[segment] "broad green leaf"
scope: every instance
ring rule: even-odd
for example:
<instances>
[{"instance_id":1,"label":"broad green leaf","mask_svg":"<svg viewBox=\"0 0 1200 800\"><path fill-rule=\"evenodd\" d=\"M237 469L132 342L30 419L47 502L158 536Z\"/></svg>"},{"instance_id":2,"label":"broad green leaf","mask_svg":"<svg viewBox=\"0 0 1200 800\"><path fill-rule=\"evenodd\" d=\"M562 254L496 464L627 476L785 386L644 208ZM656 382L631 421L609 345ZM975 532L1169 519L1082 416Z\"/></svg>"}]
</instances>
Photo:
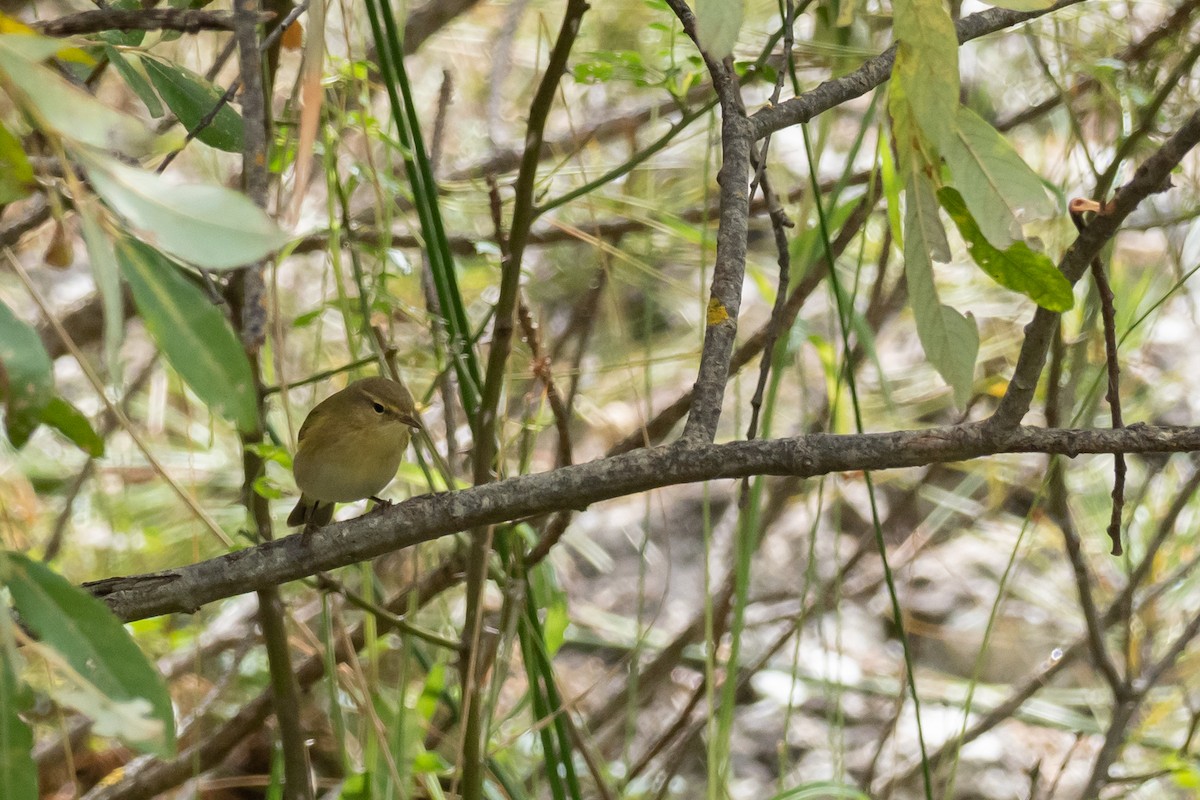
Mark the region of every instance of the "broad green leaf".
<instances>
[{"instance_id":1,"label":"broad green leaf","mask_svg":"<svg viewBox=\"0 0 1200 800\"><path fill-rule=\"evenodd\" d=\"M14 447L23 446L40 422L40 413L53 393L52 363L37 333L33 328L16 317L6 305L0 302L0 396L5 399L7 410L5 423L8 436Z\"/></svg>"},{"instance_id":2,"label":"broad green leaf","mask_svg":"<svg viewBox=\"0 0 1200 800\"><path fill-rule=\"evenodd\" d=\"M82 232L87 247L94 280L101 298L104 323L104 348L105 358L111 380L115 384L120 382L121 364L119 353L124 333L124 300L120 283L119 272L111 241L104 231L99 218L99 205L95 199L88 197L77 202L77 209L80 214Z\"/></svg>"},{"instance_id":3,"label":"broad green leaf","mask_svg":"<svg viewBox=\"0 0 1200 800\"><path fill-rule=\"evenodd\" d=\"M149 78L167 105L189 131L193 131L201 120L208 115L223 95L200 76L174 64L170 64L150 57L143 57L141 61ZM212 147L229 152L240 153L242 149L243 120L229 104L225 104L217 113L212 122L197 133L196 138Z\"/></svg>"},{"instance_id":4,"label":"broad green leaf","mask_svg":"<svg viewBox=\"0 0 1200 800\"><path fill-rule=\"evenodd\" d=\"M934 282L931 257L945 243L926 239L932 229L919 218L934 193L927 177L917 174L910 181L906 192L907 202L905 228L905 273L919 339L929 361L953 390L956 404L960 409L964 409L972 391L975 363L979 345L978 332L972 320L940 302Z\"/></svg>"},{"instance_id":5,"label":"broad green leaf","mask_svg":"<svg viewBox=\"0 0 1200 800\"><path fill-rule=\"evenodd\" d=\"M941 0L897 0L893 3L894 17L894 36L897 41L897 52L892 75L892 93L899 85L899 97L889 97L889 108L895 117L894 103L899 102L906 106L908 119L895 126L903 161L907 160L903 151L913 148L908 123L924 138L940 151L959 104L958 41L953 22Z\"/></svg>"},{"instance_id":6,"label":"broad green leaf","mask_svg":"<svg viewBox=\"0 0 1200 800\"><path fill-rule=\"evenodd\" d=\"M955 118L957 124L946 128L952 131L940 150L954 179L954 185L962 195L987 240L997 247L1006 248L1012 241L1021 239L1020 226L1025 221L1050 217L1056 212L1054 202L1040 179L1021 158L1004 137L988 123L968 108L960 107Z\"/></svg>"},{"instance_id":7,"label":"broad green leaf","mask_svg":"<svg viewBox=\"0 0 1200 800\"><path fill-rule=\"evenodd\" d=\"M20 688L16 678L16 671L8 660L14 648L0 647L0 796L8 800L38 800L37 769L32 757L33 742L32 731L17 715L21 707ZM9 613L1 605L0 613ZM9 624L6 619L0 625Z\"/></svg>"},{"instance_id":8,"label":"broad green leaf","mask_svg":"<svg viewBox=\"0 0 1200 800\"><path fill-rule=\"evenodd\" d=\"M93 457L101 457L104 453L104 441L95 431L84 414L76 407L61 397L55 396L50 399L41 411L40 421L57 430L81 449Z\"/></svg>"},{"instance_id":9,"label":"broad green leaf","mask_svg":"<svg viewBox=\"0 0 1200 800\"><path fill-rule=\"evenodd\" d=\"M999 284L1029 297L1039 305L1052 311L1061 312L1068 310L1073 306L1074 299L1071 284L1047 256L1034 251L1024 242L1015 242L1003 250L994 247L983 235L960 194L950 186L938 190L938 199L956 225L976 263Z\"/></svg>"},{"instance_id":10,"label":"broad green leaf","mask_svg":"<svg viewBox=\"0 0 1200 800\"><path fill-rule=\"evenodd\" d=\"M924 250L932 261L944 263L950 260L950 250L944 227L938 214L938 200L934 193L931 181L923 176L916 176L907 183L906 201L905 238L914 235L919 237Z\"/></svg>"},{"instance_id":11,"label":"broad green leaf","mask_svg":"<svg viewBox=\"0 0 1200 800\"><path fill-rule=\"evenodd\" d=\"M163 115L163 107L155 91L145 76L132 64L124 56L117 48L110 44L105 44L104 49L107 58L125 82L134 92L144 104L151 116L157 119Z\"/></svg>"},{"instance_id":12,"label":"broad green leaf","mask_svg":"<svg viewBox=\"0 0 1200 800\"><path fill-rule=\"evenodd\" d=\"M252 371L243 349L227 320L198 287L188 281L177 266L152 248L131 239L123 239L117 242L116 251L121 270L131 289L136 306L150 333L168 360L201 400L231 421L242 431L251 431L257 428L257 409Z\"/></svg>"},{"instance_id":13,"label":"broad green leaf","mask_svg":"<svg viewBox=\"0 0 1200 800\"><path fill-rule=\"evenodd\" d=\"M743 0L696 0L695 8L696 22L696 33L701 49L718 62L731 55L743 20Z\"/></svg>"},{"instance_id":14,"label":"broad green leaf","mask_svg":"<svg viewBox=\"0 0 1200 800\"><path fill-rule=\"evenodd\" d=\"M242 194L220 186L208 184L177 185L163 176L129 166L95 151L79 149L77 155L84 166L95 190L110 207L143 233L145 239L162 251L183 261L210 269L228 269L255 262L285 244L289 238L263 211Z\"/></svg>"},{"instance_id":15,"label":"broad green leaf","mask_svg":"<svg viewBox=\"0 0 1200 800\"><path fill-rule=\"evenodd\" d=\"M19 141L4 125L0 122L0 206L27 197L36 185L32 167Z\"/></svg>"},{"instance_id":16,"label":"broad green leaf","mask_svg":"<svg viewBox=\"0 0 1200 800\"><path fill-rule=\"evenodd\" d=\"M32 58L50 46L38 47L23 41L34 37L0 34L0 69L7 77L7 84L15 88L20 96L12 98L29 111L38 123L46 125L60 136L99 148L119 151L131 156L143 155L153 150L158 138L137 119L114 109L69 82L53 70L39 63L42 58ZM46 40L58 49L62 43Z\"/></svg>"},{"instance_id":17,"label":"broad green leaf","mask_svg":"<svg viewBox=\"0 0 1200 800\"><path fill-rule=\"evenodd\" d=\"M174 747L174 720L172 706L164 682L107 606L85 591L78 588L42 564L19 554L10 553L7 585L22 621L35 634L41 646L51 648L85 681L110 700L127 721L141 721L138 730L153 734L128 740L146 751L162 755L169 755ZM88 688L77 685L72 689L77 692L89 692Z\"/></svg>"},{"instance_id":18,"label":"broad green leaf","mask_svg":"<svg viewBox=\"0 0 1200 800\"><path fill-rule=\"evenodd\" d=\"M888 224L895 244L902 249L904 242L901 215L900 192L902 188L902 182L897 173L895 160L892 154L892 150L885 141L878 151L880 159L880 172L886 204Z\"/></svg>"}]
</instances>

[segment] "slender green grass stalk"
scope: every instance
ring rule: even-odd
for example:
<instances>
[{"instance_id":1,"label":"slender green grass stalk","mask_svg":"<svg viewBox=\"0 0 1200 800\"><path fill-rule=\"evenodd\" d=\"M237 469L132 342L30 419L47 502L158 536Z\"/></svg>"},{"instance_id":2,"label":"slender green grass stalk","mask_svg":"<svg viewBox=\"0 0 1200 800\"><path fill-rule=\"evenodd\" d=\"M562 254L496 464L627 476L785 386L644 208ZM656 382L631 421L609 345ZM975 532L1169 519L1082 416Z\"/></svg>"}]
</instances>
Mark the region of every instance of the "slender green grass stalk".
<instances>
[{"instance_id":1,"label":"slender green grass stalk","mask_svg":"<svg viewBox=\"0 0 1200 800\"><path fill-rule=\"evenodd\" d=\"M926 800L933 800L932 777L920 713L920 701L916 683L913 655L903 623L903 618L894 578L888 560L871 472L863 471L870 504L872 524L899 638L903 649L909 692L914 705L918 741L921 753L922 770ZM835 297L844 358L848 362L851 353L850 330L853 312L852 301L842 289L833 258L831 238L824 206L820 198L816 166L817 162L812 151L807 125L801 125L810 171L810 177L822 240L829 267L829 285ZM857 432L861 433L865 430L854 373L848 371L846 375Z\"/></svg>"},{"instance_id":2,"label":"slender green grass stalk","mask_svg":"<svg viewBox=\"0 0 1200 800\"><path fill-rule=\"evenodd\" d=\"M468 419L473 427L477 421L481 375L474 351L470 345L470 329L438 203L437 188L422 137L404 64L402 43L390 5L382 0L366 0L366 10L378 54L382 77L389 99L401 146L401 151L426 245L430 268L449 339L449 352L458 380L460 395Z\"/></svg>"}]
</instances>

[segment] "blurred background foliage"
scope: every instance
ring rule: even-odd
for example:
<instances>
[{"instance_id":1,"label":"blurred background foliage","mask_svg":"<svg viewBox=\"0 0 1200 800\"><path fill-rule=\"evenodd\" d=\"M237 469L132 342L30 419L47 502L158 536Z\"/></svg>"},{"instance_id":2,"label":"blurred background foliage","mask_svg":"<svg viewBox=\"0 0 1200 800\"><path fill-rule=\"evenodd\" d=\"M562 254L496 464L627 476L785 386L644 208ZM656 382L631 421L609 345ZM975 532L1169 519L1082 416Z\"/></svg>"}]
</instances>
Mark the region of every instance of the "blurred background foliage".
<instances>
[{"instance_id":1,"label":"blurred background foliage","mask_svg":"<svg viewBox=\"0 0 1200 800\"><path fill-rule=\"evenodd\" d=\"M1080 457L1064 465L1062 490L1035 454L879 473L870 492L861 475L755 480L745 502L733 483L674 487L607 502L571 517L560 545L522 580L488 585L483 611L497 632L485 685L489 797L518 797L1078 797L1111 738L1122 746L1102 778L1103 797L1193 797L1200 779L1194 736L1200 721L1196 648L1173 645L1198 613L1196 463L1188 456L1131 459L1123 558L1107 555L1111 457ZM554 468L560 447L545 376L566 400L574 461L595 459L630 438L690 388L698 363L716 235L720 123L704 62L662 1L596 2L585 18L548 119L521 282L541 353L519 334L505 376L498 432L501 476ZM301 49L283 46L274 83L271 212L293 236L267 270L269 326L259 362L267 394L267 473L255 488L270 501L278 527L295 497L289 458L303 414L350 379L379 372L380 341L421 403L426 426L460 486L470 482L473 441L441 330L418 210L434 198L413 190L363 5L331 2L325 21L319 124L305 170L299 168ZM941 301L973 317L981 338L970 403L962 410L917 343L881 171L890 136L880 89L816 117L771 139L768 175L791 220L792 287L812 285L773 353L761 436L856 432L849 387L854 381L867 431L915 428L985 416L1004 388L1034 304L983 276L952 232L952 262L935 266ZM960 48L963 102L1000 129L1056 196L1059 215L1026 228L1030 242L1056 260L1075 237L1065 200L1121 183L1196 106L1197 2L1082 2ZM453 797L459 781L457 640L466 612L461 586L451 577L427 598L403 590L455 560L464 543L452 537L341 571L331 592L305 581L284 587L295 653L333 665L332 644L360 629L358 654L308 681L303 716L320 797ZM430 157L461 307L481 354L487 349L501 266L487 177L495 177L506 227L529 111L564 4L511 0L398 8L413 102ZM1 266L0 301L39 332L54 362L53 386L105 439L99 459L43 424L20 449L0 442L0 531L5 547L40 558L74 582L169 568L225 552L100 401L7 262ZM248 544L238 434L163 358L141 315L127 312L119 342L105 335L95 269L67 180L38 142L24 139L40 188L3 209L0 235L166 471L239 546ZM1196 418L1197 311L1189 278L1200 262L1196 160L1173 175L1174 189L1143 204L1104 256L1117 300L1125 420L1184 425ZM130 626L168 680L186 749L215 735L268 684L250 599L243 597ZM236 59L223 58L228 32L93 35L158 80L140 90L123 71L58 63L102 102L172 136L191 98L214 98L237 77ZM797 11L793 76L802 91L850 71L891 43L891 7L869 0L801 3ZM33 708L44 797L134 797L114 772L131 754L43 701ZM1056 344L1058 425L1107 427L1103 343L1094 285L1082 281ZM273 729L261 724L162 796L220 798L278 796L280 769ZM1092 592L1108 619L1110 657L1132 674L1170 654L1134 715L1124 717L1089 656L1072 566L1063 548L1064 518L1079 534ZM747 0L733 60L751 111L765 103L782 69L778 4ZM777 293L777 255L764 205L753 201L739 345L766 324ZM190 143L166 170L171 178L237 186L240 156L202 140ZM718 442L745 436L758 357L730 379ZM840 253L835 268L854 301L849 353L825 274L818 202ZM393 501L448 486L415 450L386 494ZM899 640L872 534L870 503L877 502L908 637ZM746 621L731 637L723 622L729 571L741 554L751 579L737 590ZM914 659L930 785L923 783L916 713L903 690L905 652ZM4 4L13 17L32 24L80 10L79 3ZM398 596L417 632L398 633L369 609ZM722 662L740 647L735 704L718 704ZM512 533L530 547L545 521ZM1045 423L1045 387L1028 422ZM28 134L11 105L4 124ZM955 15L983 7L952 2Z\"/></svg>"}]
</instances>

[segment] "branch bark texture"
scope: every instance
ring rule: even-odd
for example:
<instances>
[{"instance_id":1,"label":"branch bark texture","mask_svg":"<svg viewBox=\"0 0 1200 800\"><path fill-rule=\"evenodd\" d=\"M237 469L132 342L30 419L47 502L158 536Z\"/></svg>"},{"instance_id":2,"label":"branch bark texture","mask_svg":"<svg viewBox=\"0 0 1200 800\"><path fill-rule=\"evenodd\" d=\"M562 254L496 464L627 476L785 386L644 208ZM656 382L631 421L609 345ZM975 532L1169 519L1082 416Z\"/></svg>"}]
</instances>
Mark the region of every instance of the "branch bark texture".
<instances>
[{"instance_id":1,"label":"branch bark texture","mask_svg":"<svg viewBox=\"0 0 1200 800\"><path fill-rule=\"evenodd\" d=\"M468 529L569 508L580 509L600 501L675 484L762 474L808 477L842 471L881 470L966 460L1003 453L1037 452L1074 456L1087 453L1164 453L1200 451L1200 427L1165 427L1137 425L1117 430L1082 430L1021 427L1006 431L993 431L980 422L956 426L856 435L812 434L793 438L696 445L683 444L643 450L538 474L525 475L460 491L419 496L376 513L328 526L305 543L296 535L173 570L130 577L114 578L86 585L127 622L173 612L190 612L217 600L312 575Z\"/></svg>"}]
</instances>

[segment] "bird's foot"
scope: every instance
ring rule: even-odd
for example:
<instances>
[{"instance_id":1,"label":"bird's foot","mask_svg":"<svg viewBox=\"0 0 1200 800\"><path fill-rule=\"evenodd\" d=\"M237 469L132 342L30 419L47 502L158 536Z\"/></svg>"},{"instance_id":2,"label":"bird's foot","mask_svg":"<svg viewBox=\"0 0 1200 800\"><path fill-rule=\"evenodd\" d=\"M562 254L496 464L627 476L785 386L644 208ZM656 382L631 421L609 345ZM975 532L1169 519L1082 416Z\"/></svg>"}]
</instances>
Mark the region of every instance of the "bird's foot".
<instances>
[{"instance_id":1,"label":"bird's foot","mask_svg":"<svg viewBox=\"0 0 1200 800\"><path fill-rule=\"evenodd\" d=\"M372 500L376 505L367 514L375 514L394 505L393 501L385 499L372 495L368 499Z\"/></svg>"},{"instance_id":2,"label":"bird's foot","mask_svg":"<svg viewBox=\"0 0 1200 800\"><path fill-rule=\"evenodd\" d=\"M308 545L311 541L313 534L323 526L312 520L308 520L305 524L301 533L301 545Z\"/></svg>"}]
</instances>

